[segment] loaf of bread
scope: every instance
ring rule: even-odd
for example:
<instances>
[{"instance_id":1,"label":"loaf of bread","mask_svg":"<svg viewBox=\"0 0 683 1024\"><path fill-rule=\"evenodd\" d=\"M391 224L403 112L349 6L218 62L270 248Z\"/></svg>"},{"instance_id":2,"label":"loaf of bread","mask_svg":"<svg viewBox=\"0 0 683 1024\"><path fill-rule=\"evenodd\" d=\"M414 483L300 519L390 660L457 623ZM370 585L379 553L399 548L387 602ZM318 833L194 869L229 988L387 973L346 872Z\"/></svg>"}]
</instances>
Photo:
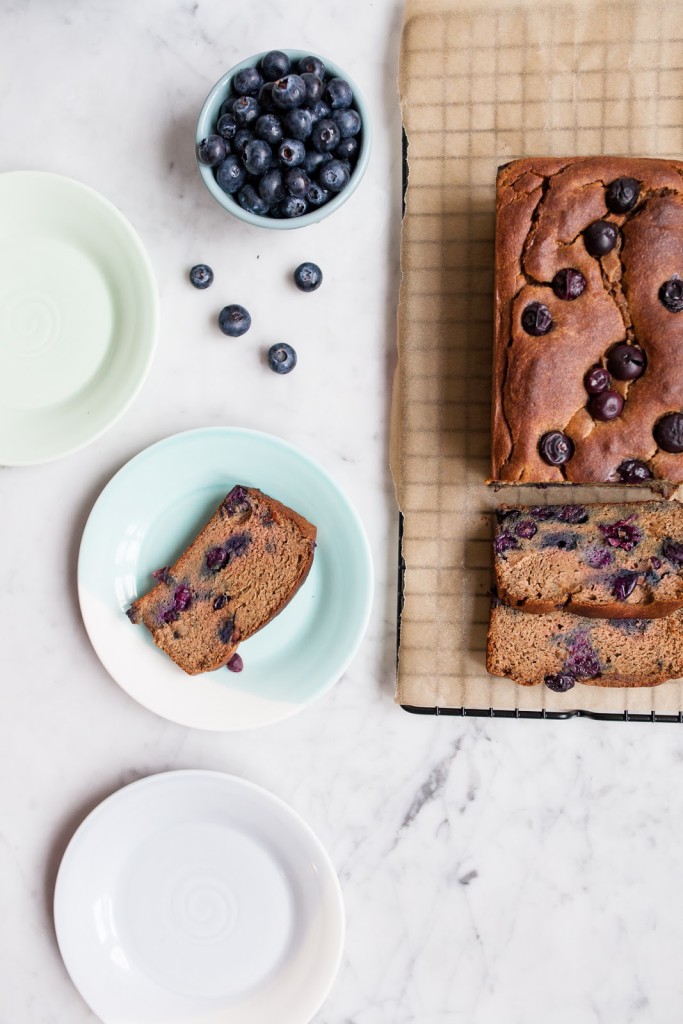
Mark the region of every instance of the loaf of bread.
<instances>
[{"instance_id":1,"label":"loaf of bread","mask_svg":"<svg viewBox=\"0 0 683 1024\"><path fill-rule=\"evenodd\" d=\"M156 644L186 672L192 675L213 670L227 664L234 655L239 644L264 626L286 606L306 579L314 557L316 528L299 514L256 489L236 486L230 492L198 536L171 566L155 571L157 585L131 605L128 614L131 622L145 624Z\"/></svg>"},{"instance_id":2,"label":"loaf of bread","mask_svg":"<svg viewBox=\"0 0 683 1024\"><path fill-rule=\"evenodd\" d=\"M491 480L508 483L571 482L656 483L662 492L683 481L683 163L674 160L578 157L523 159L500 168L497 187L494 371Z\"/></svg>"},{"instance_id":3,"label":"loaf of bread","mask_svg":"<svg viewBox=\"0 0 683 1024\"><path fill-rule=\"evenodd\" d=\"M545 613L564 608L578 615L607 618L651 618L666 615L683 606L683 505L676 501L528 507L502 506L498 511L494 547L494 573L497 593L504 603L531 613Z\"/></svg>"},{"instance_id":4,"label":"loaf of bread","mask_svg":"<svg viewBox=\"0 0 683 1024\"><path fill-rule=\"evenodd\" d=\"M565 611L533 615L494 601L491 609L487 651L487 669L492 675L506 677L522 685L546 684L550 689L561 692L571 689L578 682L602 686L650 686L683 676L683 609L657 619L589 619L573 615Z\"/></svg>"}]
</instances>

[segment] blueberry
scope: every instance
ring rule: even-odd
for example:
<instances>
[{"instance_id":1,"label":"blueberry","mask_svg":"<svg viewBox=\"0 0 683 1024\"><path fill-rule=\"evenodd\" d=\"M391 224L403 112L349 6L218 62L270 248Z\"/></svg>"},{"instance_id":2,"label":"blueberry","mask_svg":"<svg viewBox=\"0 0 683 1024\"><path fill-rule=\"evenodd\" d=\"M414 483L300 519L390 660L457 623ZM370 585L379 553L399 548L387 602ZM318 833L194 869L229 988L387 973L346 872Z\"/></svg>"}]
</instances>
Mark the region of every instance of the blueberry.
<instances>
[{"instance_id":1,"label":"blueberry","mask_svg":"<svg viewBox=\"0 0 683 1024\"><path fill-rule=\"evenodd\" d=\"M250 130L246 128L240 128L236 133L232 142L233 149L238 155L242 155L246 146L253 138L253 136Z\"/></svg>"},{"instance_id":2,"label":"blueberry","mask_svg":"<svg viewBox=\"0 0 683 1024\"><path fill-rule=\"evenodd\" d=\"M494 549L496 554L502 555L509 550L518 550L520 547L519 540L507 532L502 532L494 539Z\"/></svg>"},{"instance_id":3,"label":"blueberry","mask_svg":"<svg viewBox=\"0 0 683 1024\"><path fill-rule=\"evenodd\" d=\"M318 100L310 107L314 124L323 119L330 119L331 115L331 108L327 103L322 100Z\"/></svg>"},{"instance_id":4,"label":"blueberry","mask_svg":"<svg viewBox=\"0 0 683 1024\"><path fill-rule=\"evenodd\" d=\"M234 633L234 619L231 618L224 621L218 629L218 636L222 643L228 645L233 641Z\"/></svg>"},{"instance_id":5,"label":"blueberry","mask_svg":"<svg viewBox=\"0 0 683 1024\"><path fill-rule=\"evenodd\" d=\"M219 610L223 608L226 602L226 595L218 595L213 602L213 606L214 610Z\"/></svg>"},{"instance_id":6,"label":"blueberry","mask_svg":"<svg viewBox=\"0 0 683 1024\"><path fill-rule=\"evenodd\" d=\"M223 501L222 506L230 517L239 512L246 512L250 510L251 506L247 489L240 485L235 485Z\"/></svg>"},{"instance_id":7,"label":"blueberry","mask_svg":"<svg viewBox=\"0 0 683 1024\"><path fill-rule=\"evenodd\" d=\"M214 277L212 269L207 265L203 264L199 264L192 267L189 273L189 277L190 281L195 288L202 290L207 288L212 284Z\"/></svg>"},{"instance_id":8,"label":"blueberry","mask_svg":"<svg viewBox=\"0 0 683 1024\"><path fill-rule=\"evenodd\" d=\"M635 380L642 375L646 367L646 357L644 351L637 345L631 345L624 343L619 343L611 348L607 356L607 367L612 376L618 380Z\"/></svg>"},{"instance_id":9,"label":"blueberry","mask_svg":"<svg viewBox=\"0 0 683 1024\"><path fill-rule=\"evenodd\" d=\"M561 550L572 551L577 549L579 541L578 535L570 531L561 531L553 533L549 533L542 537L541 545L542 549L557 548Z\"/></svg>"},{"instance_id":10,"label":"blueberry","mask_svg":"<svg viewBox=\"0 0 683 1024\"><path fill-rule=\"evenodd\" d=\"M612 581L611 588L611 592L615 598L621 601L625 601L635 588L638 581L638 573L632 571L624 570L616 575Z\"/></svg>"},{"instance_id":11,"label":"blueberry","mask_svg":"<svg viewBox=\"0 0 683 1024\"><path fill-rule=\"evenodd\" d=\"M314 56L309 55L300 59L297 64L297 70L300 75L308 74L316 76L321 80L325 74L325 65L320 59Z\"/></svg>"},{"instance_id":12,"label":"blueberry","mask_svg":"<svg viewBox=\"0 0 683 1024\"><path fill-rule=\"evenodd\" d=\"M305 197L311 184L309 177L300 167L294 167L287 170L284 176L284 183L287 190L291 195L299 197Z\"/></svg>"},{"instance_id":13,"label":"blueberry","mask_svg":"<svg viewBox=\"0 0 683 1024\"><path fill-rule=\"evenodd\" d=\"M613 390L607 390L597 394L593 394L590 399L588 405L589 412L594 419L601 421L609 421L619 416L623 408L624 400L622 396L617 392Z\"/></svg>"},{"instance_id":14,"label":"blueberry","mask_svg":"<svg viewBox=\"0 0 683 1024\"><path fill-rule=\"evenodd\" d=\"M295 351L289 344L283 343L272 345L268 352L268 362L271 369L278 374L285 374L291 372L297 364L297 356Z\"/></svg>"},{"instance_id":15,"label":"blueberry","mask_svg":"<svg viewBox=\"0 0 683 1024\"><path fill-rule=\"evenodd\" d=\"M300 74L306 88L306 105L311 108L322 99L325 87L322 77L312 73L305 72ZM325 105L329 111L330 108Z\"/></svg>"},{"instance_id":16,"label":"blueberry","mask_svg":"<svg viewBox=\"0 0 683 1024\"><path fill-rule=\"evenodd\" d=\"M290 74L275 81L273 88L273 100L277 107L287 110L301 105L306 100L306 85L299 75L294 74Z\"/></svg>"},{"instance_id":17,"label":"blueberry","mask_svg":"<svg viewBox=\"0 0 683 1024\"><path fill-rule=\"evenodd\" d=\"M269 209L269 205L259 194L254 186L250 184L246 184L237 194L237 200L240 206L246 211L258 216L267 216Z\"/></svg>"},{"instance_id":18,"label":"blueberry","mask_svg":"<svg viewBox=\"0 0 683 1024\"><path fill-rule=\"evenodd\" d=\"M189 587L182 583L175 591L173 597L173 606L176 612L184 611L189 608L192 602L192 595Z\"/></svg>"},{"instance_id":19,"label":"blueberry","mask_svg":"<svg viewBox=\"0 0 683 1024\"><path fill-rule=\"evenodd\" d=\"M256 68L244 68L236 73L232 80L232 89L235 94L239 96L257 96L263 83L263 77Z\"/></svg>"},{"instance_id":20,"label":"blueberry","mask_svg":"<svg viewBox=\"0 0 683 1024\"><path fill-rule=\"evenodd\" d=\"M325 163L333 158L331 154L324 154L311 149L307 149L303 161L301 165L305 172L310 175L314 174Z\"/></svg>"},{"instance_id":21,"label":"blueberry","mask_svg":"<svg viewBox=\"0 0 683 1024\"><path fill-rule=\"evenodd\" d=\"M295 108L287 111L283 120L284 127L288 136L293 139L304 140L310 136L313 125L313 120L310 110L303 108Z\"/></svg>"},{"instance_id":22,"label":"blueberry","mask_svg":"<svg viewBox=\"0 0 683 1024\"><path fill-rule=\"evenodd\" d=\"M521 324L525 332L533 336L542 336L550 332L553 326L553 321L550 311L547 306L539 302L532 302L525 307L521 316Z\"/></svg>"},{"instance_id":23,"label":"blueberry","mask_svg":"<svg viewBox=\"0 0 683 1024\"><path fill-rule=\"evenodd\" d=\"M279 118L271 112L260 116L255 123L254 128L254 134L256 138L262 140L271 145L275 145L281 141L283 137L283 132L282 125Z\"/></svg>"},{"instance_id":24,"label":"blueberry","mask_svg":"<svg viewBox=\"0 0 683 1024\"><path fill-rule=\"evenodd\" d=\"M584 242L586 249L590 255L598 258L610 252L614 247L616 243L618 235L617 227L613 223L602 220L598 220L589 225L583 232Z\"/></svg>"},{"instance_id":25,"label":"blueberry","mask_svg":"<svg viewBox=\"0 0 683 1024\"><path fill-rule=\"evenodd\" d=\"M302 216L307 212L308 206L307 202L305 198L291 195L287 195L283 201L279 204L279 210L283 217L288 218L292 218Z\"/></svg>"},{"instance_id":26,"label":"blueberry","mask_svg":"<svg viewBox=\"0 0 683 1024\"><path fill-rule=\"evenodd\" d=\"M562 672L557 674L549 674L544 677L544 683L552 691L561 693L566 692L575 686L576 680L572 674L567 672Z\"/></svg>"},{"instance_id":27,"label":"blueberry","mask_svg":"<svg viewBox=\"0 0 683 1024\"><path fill-rule=\"evenodd\" d=\"M325 97L332 109L342 109L350 107L353 101L353 94L350 86L346 80L336 77L332 77L327 83L325 93Z\"/></svg>"},{"instance_id":28,"label":"blueberry","mask_svg":"<svg viewBox=\"0 0 683 1024\"><path fill-rule=\"evenodd\" d=\"M301 291L310 292L317 290L322 283L323 275L319 266L311 262L303 262L294 271L293 275L295 284Z\"/></svg>"},{"instance_id":29,"label":"blueberry","mask_svg":"<svg viewBox=\"0 0 683 1024\"><path fill-rule=\"evenodd\" d=\"M357 111L350 109L333 109L331 118L339 129L342 140L359 134L361 127L361 118Z\"/></svg>"},{"instance_id":30,"label":"blueberry","mask_svg":"<svg viewBox=\"0 0 683 1024\"><path fill-rule=\"evenodd\" d=\"M572 639L569 650L569 656L566 661L563 671L577 677L594 678L601 674L601 665L598 657L590 642L586 633L579 633Z\"/></svg>"},{"instance_id":31,"label":"blueberry","mask_svg":"<svg viewBox=\"0 0 683 1024\"><path fill-rule=\"evenodd\" d=\"M516 524L514 531L517 536L524 539L531 539L537 532L537 526L531 519L525 519Z\"/></svg>"},{"instance_id":32,"label":"blueberry","mask_svg":"<svg viewBox=\"0 0 683 1024\"><path fill-rule=\"evenodd\" d=\"M273 90L274 82L270 81L265 83L261 88L258 95L258 101L259 105L264 112L270 113L275 112L277 108L273 99Z\"/></svg>"},{"instance_id":33,"label":"blueberry","mask_svg":"<svg viewBox=\"0 0 683 1024\"><path fill-rule=\"evenodd\" d=\"M240 337L248 331L251 325L251 319L250 315L246 309L240 305L236 304L230 304L222 309L219 315L218 320L221 331L225 334L231 337Z\"/></svg>"},{"instance_id":34,"label":"blueberry","mask_svg":"<svg viewBox=\"0 0 683 1024\"><path fill-rule=\"evenodd\" d=\"M319 173L319 182L325 188L333 192L339 192L345 188L349 181L351 176L349 167L347 163L343 161L333 159L323 167Z\"/></svg>"},{"instance_id":35,"label":"blueberry","mask_svg":"<svg viewBox=\"0 0 683 1024\"><path fill-rule=\"evenodd\" d=\"M303 162L305 155L305 148L302 141L294 139L285 139L280 145L278 149L278 156L281 164L287 168L297 166Z\"/></svg>"},{"instance_id":36,"label":"blueberry","mask_svg":"<svg viewBox=\"0 0 683 1024\"><path fill-rule=\"evenodd\" d=\"M247 532L233 534L226 542L225 547L228 559L230 561L237 557L244 555L251 543L252 539L252 535Z\"/></svg>"},{"instance_id":37,"label":"blueberry","mask_svg":"<svg viewBox=\"0 0 683 1024\"><path fill-rule=\"evenodd\" d=\"M238 191L245 184L247 175L245 170L241 162L237 156L230 154L222 161L218 167L216 175L216 180L220 188L228 194L232 194Z\"/></svg>"},{"instance_id":38,"label":"blueberry","mask_svg":"<svg viewBox=\"0 0 683 1024\"><path fill-rule=\"evenodd\" d=\"M267 171L262 177L259 183L259 193L262 199L270 205L274 205L282 201L285 196L285 190L281 171L276 168Z\"/></svg>"},{"instance_id":39,"label":"blueberry","mask_svg":"<svg viewBox=\"0 0 683 1024\"><path fill-rule=\"evenodd\" d=\"M238 124L245 126L253 124L258 118L261 112L257 100L251 96L241 96L235 100L233 107L233 113Z\"/></svg>"},{"instance_id":40,"label":"blueberry","mask_svg":"<svg viewBox=\"0 0 683 1024\"><path fill-rule=\"evenodd\" d=\"M553 291L557 297L563 300L570 301L579 297L583 292L586 286L586 281L583 275L577 270L570 268L565 268L557 272L552 281L552 287Z\"/></svg>"},{"instance_id":41,"label":"blueberry","mask_svg":"<svg viewBox=\"0 0 683 1024\"><path fill-rule=\"evenodd\" d=\"M632 524L634 514L610 524L598 524L604 543L613 548L619 548L626 551L632 551L643 538L642 530L637 526Z\"/></svg>"},{"instance_id":42,"label":"blueberry","mask_svg":"<svg viewBox=\"0 0 683 1024\"><path fill-rule=\"evenodd\" d=\"M273 160L272 152L267 142L259 139L253 139L246 144L242 156L243 161L245 168L249 174L256 176L260 176L273 165Z\"/></svg>"},{"instance_id":43,"label":"blueberry","mask_svg":"<svg viewBox=\"0 0 683 1024\"><path fill-rule=\"evenodd\" d=\"M662 553L664 557L678 567L683 566L683 544L676 542L667 537L663 542L662 547Z\"/></svg>"},{"instance_id":44,"label":"blueberry","mask_svg":"<svg viewBox=\"0 0 683 1024\"><path fill-rule=\"evenodd\" d=\"M237 122L232 112L226 112L219 117L216 128L218 133L224 140L229 141L233 139L237 130Z\"/></svg>"},{"instance_id":45,"label":"blueberry","mask_svg":"<svg viewBox=\"0 0 683 1024\"><path fill-rule=\"evenodd\" d=\"M225 566L228 560L228 556L226 550L222 547L215 547L208 550L205 560L207 568L213 572L217 572Z\"/></svg>"},{"instance_id":46,"label":"blueberry","mask_svg":"<svg viewBox=\"0 0 683 1024\"><path fill-rule=\"evenodd\" d=\"M558 520L564 522L571 524L581 524L586 523L589 517L587 509L583 506L577 505L569 505L558 508L556 515Z\"/></svg>"},{"instance_id":47,"label":"blueberry","mask_svg":"<svg viewBox=\"0 0 683 1024\"><path fill-rule=\"evenodd\" d=\"M288 74L291 68L291 61L283 51L273 50L265 54L260 63L260 69L266 81L272 82Z\"/></svg>"},{"instance_id":48,"label":"blueberry","mask_svg":"<svg viewBox=\"0 0 683 1024\"><path fill-rule=\"evenodd\" d=\"M595 569L602 569L607 567L613 562L614 556L612 551L600 546L595 545L587 547L584 553L584 560L589 566Z\"/></svg>"},{"instance_id":49,"label":"blueberry","mask_svg":"<svg viewBox=\"0 0 683 1024\"><path fill-rule=\"evenodd\" d=\"M198 149L198 157L200 162L205 165L212 167L221 163L227 157L227 149L225 141L220 135L212 134L200 142Z\"/></svg>"},{"instance_id":50,"label":"blueberry","mask_svg":"<svg viewBox=\"0 0 683 1024\"><path fill-rule=\"evenodd\" d=\"M306 195L306 199L310 207L318 208L323 205L332 198L332 193L322 187L319 183L312 182Z\"/></svg>"},{"instance_id":51,"label":"blueberry","mask_svg":"<svg viewBox=\"0 0 683 1024\"><path fill-rule=\"evenodd\" d=\"M613 213L620 214L630 211L635 205L638 199L640 191L640 182L633 178L627 177L621 177L611 182L607 187L605 196L608 209Z\"/></svg>"},{"instance_id":52,"label":"blueberry","mask_svg":"<svg viewBox=\"0 0 683 1024\"><path fill-rule=\"evenodd\" d=\"M236 652L230 659L227 663L226 667L232 672L238 673L243 670L243 660L241 656Z\"/></svg>"},{"instance_id":53,"label":"blueberry","mask_svg":"<svg viewBox=\"0 0 683 1024\"><path fill-rule=\"evenodd\" d=\"M659 448L666 452L679 454L683 452L683 414L677 412L673 412L665 415L658 420L654 427L653 434Z\"/></svg>"},{"instance_id":54,"label":"blueberry","mask_svg":"<svg viewBox=\"0 0 683 1024\"><path fill-rule=\"evenodd\" d=\"M164 611L161 615L161 620L166 624L170 624L178 620L179 616L178 612L173 608L171 608Z\"/></svg>"},{"instance_id":55,"label":"blueberry","mask_svg":"<svg viewBox=\"0 0 683 1024\"><path fill-rule=\"evenodd\" d=\"M153 571L151 575L156 580L167 584L171 582L170 568L171 567L167 566Z\"/></svg>"},{"instance_id":56,"label":"blueberry","mask_svg":"<svg viewBox=\"0 0 683 1024\"><path fill-rule=\"evenodd\" d=\"M599 366L595 366L586 375L584 379L585 387L588 393L592 395L601 393L609 389L611 384L611 378L607 370Z\"/></svg>"},{"instance_id":57,"label":"blueberry","mask_svg":"<svg viewBox=\"0 0 683 1024\"><path fill-rule=\"evenodd\" d=\"M328 118L324 118L315 122L310 136L312 145L314 149L321 153L330 152L339 144L341 138L339 130L335 122Z\"/></svg>"},{"instance_id":58,"label":"blueberry","mask_svg":"<svg viewBox=\"0 0 683 1024\"><path fill-rule=\"evenodd\" d=\"M351 161L355 160L359 150L359 145L356 137L342 138L334 153L335 157L339 159Z\"/></svg>"},{"instance_id":59,"label":"blueberry","mask_svg":"<svg viewBox=\"0 0 683 1024\"><path fill-rule=\"evenodd\" d=\"M556 430L548 432L541 437L539 443L539 453L542 459L548 464L552 466L559 466L567 463L572 457L574 453L574 445L572 440L564 433Z\"/></svg>"},{"instance_id":60,"label":"blueberry","mask_svg":"<svg viewBox=\"0 0 683 1024\"><path fill-rule=\"evenodd\" d=\"M541 521L548 521L554 518L555 510L552 506L538 506L529 508L529 514L535 519Z\"/></svg>"},{"instance_id":61,"label":"blueberry","mask_svg":"<svg viewBox=\"0 0 683 1024\"><path fill-rule=\"evenodd\" d=\"M662 284L658 294L661 302L667 310L673 313L678 313L683 311L683 281L676 274L673 277Z\"/></svg>"}]
</instances>

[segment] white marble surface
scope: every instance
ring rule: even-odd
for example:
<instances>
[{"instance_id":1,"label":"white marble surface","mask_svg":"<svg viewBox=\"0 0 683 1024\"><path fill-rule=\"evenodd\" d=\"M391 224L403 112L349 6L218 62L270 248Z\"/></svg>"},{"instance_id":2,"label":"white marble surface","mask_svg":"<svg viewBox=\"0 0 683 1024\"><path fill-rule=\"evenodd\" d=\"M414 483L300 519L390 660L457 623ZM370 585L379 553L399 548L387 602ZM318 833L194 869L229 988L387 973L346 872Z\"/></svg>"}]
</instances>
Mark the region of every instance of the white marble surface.
<instances>
[{"instance_id":1,"label":"white marble surface","mask_svg":"<svg viewBox=\"0 0 683 1024\"><path fill-rule=\"evenodd\" d=\"M0 14L1 169L38 168L69 174L101 190L129 216L149 248L163 303L160 344L150 377L130 411L102 441L51 466L0 472L1 544L0 887L0 1021L4 1024L85 1024L94 1020L65 974L54 941L50 905L57 864L74 827L101 798L133 778L175 767L209 767L239 774L274 791L305 817L328 847L340 875L349 919L343 970L316 1024L670 1024L683 1014L683 737L679 727L573 722L494 722L410 717L393 705L396 518L387 463L387 420L399 274L400 156L396 78L401 9L396 0L338 3L133 0L4 0ZM184 428L225 422L277 432L317 458L339 479L361 511L374 551L377 574L376 602L368 636L344 680L317 704L293 719L256 733L226 736L193 732L156 718L132 702L101 669L81 625L75 591L75 565L81 531L95 496L117 468L148 443ZM220 213L198 179L193 158L193 123L207 89L234 60L263 49L289 45L329 54L362 84L374 118L375 147L367 177L348 205L321 226L294 233L270 233L242 225ZM240 343L221 339L211 321L218 305L237 300L251 309L255 327ZM277 379L260 363L261 348L277 338L295 343L301 359L295 374ZM325 270L325 286L313 296L301 296L288 282L289 271L302 259L316 259ZM186 269L199 259L213 264L218 279L210 293L196 293L184 282Z\"/></svg>"}]
</instances>

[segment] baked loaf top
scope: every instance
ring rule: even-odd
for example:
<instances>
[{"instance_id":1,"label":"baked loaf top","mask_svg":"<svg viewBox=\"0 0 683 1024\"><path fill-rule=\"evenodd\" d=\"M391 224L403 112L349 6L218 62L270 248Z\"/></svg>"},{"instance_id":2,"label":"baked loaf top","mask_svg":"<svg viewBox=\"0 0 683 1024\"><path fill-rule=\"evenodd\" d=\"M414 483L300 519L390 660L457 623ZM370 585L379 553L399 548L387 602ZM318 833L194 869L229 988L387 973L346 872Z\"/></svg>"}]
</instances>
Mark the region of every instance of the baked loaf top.
<instances>
[{"instance_id":1,"label":"baked loaf top","mask_svg":"<svg viewBox=\"0 0 683 1024\"><path fill-rule=\"evenodd\" d=\"M578 615L607 618L649 618L667 615L683 606L683 505L676 501L526 507L502 506L497 513L498 519L494 541L494 567L497 592L503 603L535 613L545 613L564 608Z\"/></svg>"},{"instance_id":2,"label":"baked loaf top","mask_svg":"<svg viewBox=\"0 0 683 1024\"><path fill-rule=\"evenodd\" d=\"M652 479L683 482L683 163L667 160L596 157L523 159L500 168L497 183L495 340L493 383L492 480L504 482L595 482L638 483Z\"/></svg>"},{"instance_id":3,"label":"baked loaf top","mask_svg":"<svg viewBox=\"0 0 683 1024\"><path fill-rule=\"evenodd\" d=\"M683 609L658 619L587 619L564 612L533 615L494 601L490 618L487 653L487 669L493 675L507 677L522 685L546 684L550 689L561 692L572 688L576 682L605 686L651 686L683 675Z\"/></svg>"},{"instance_id":4,"label":"baked loaf top","mask_svg":"<svg viewBox=\"0 0 683 1024\"><path fill-rule=\"evenodd\" d=\"M189 674L211 671L225 665L231 659L239 644L265 625L287 605L308 575L314 556L316 528L296 512L256 489L236 486L230 492L198 536L171 566L155 571L158 584L132 604L127 614L133 623L142 623L149 629L156 645Z\"/></svg>"}]
</instances>

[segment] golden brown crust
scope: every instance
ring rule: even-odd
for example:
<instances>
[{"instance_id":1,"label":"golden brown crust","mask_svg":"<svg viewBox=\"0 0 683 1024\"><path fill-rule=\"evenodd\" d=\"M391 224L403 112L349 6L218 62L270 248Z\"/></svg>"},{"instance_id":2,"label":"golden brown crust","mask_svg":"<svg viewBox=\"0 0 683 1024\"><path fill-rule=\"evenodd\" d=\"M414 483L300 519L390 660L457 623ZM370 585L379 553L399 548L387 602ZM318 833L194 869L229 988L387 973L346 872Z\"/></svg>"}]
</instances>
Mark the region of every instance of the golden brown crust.
<instances>
[{"instance_id":1,"label":"golden brown crust","mask_svg":"<svg viewBox=\"0 0 683 1024\"><path fill-rule=\"evenodd\" d=\"M683 163L677 161L608 157L578 158L530 158L506 164L498 172L496 210L496 276L492 422L492 481L506 483L617 482L616 467L625 459L636 458L648 463L656 479L683 482L683 456L659 451L652 433L654 423L663 413L683 410L683 318L666 310L657 297L660 285L675 274L683 275ZM597 422L588 414L584 377L616 341L634 340L645 350L649 365L640 380L616 386L626 398L623 414L609 422ZM599 261L588 254L583 243L583 229L596 219L610 220L620 227L620 240L613 251ZM634 177L642 183L638 204L625 216L608 212L605 202L605 186L620 176ZM574 440L575 456L562 468L547 465L538 454L539 437L550 430L562 430ZM549 306L553 319L553 331L539 339L523 332L520 321L522 309L534 300ZM588 282L582 296L572 301L559 300L549 285L557 271L568 266L580 271Z\"/></svg>"}]
</instances>

